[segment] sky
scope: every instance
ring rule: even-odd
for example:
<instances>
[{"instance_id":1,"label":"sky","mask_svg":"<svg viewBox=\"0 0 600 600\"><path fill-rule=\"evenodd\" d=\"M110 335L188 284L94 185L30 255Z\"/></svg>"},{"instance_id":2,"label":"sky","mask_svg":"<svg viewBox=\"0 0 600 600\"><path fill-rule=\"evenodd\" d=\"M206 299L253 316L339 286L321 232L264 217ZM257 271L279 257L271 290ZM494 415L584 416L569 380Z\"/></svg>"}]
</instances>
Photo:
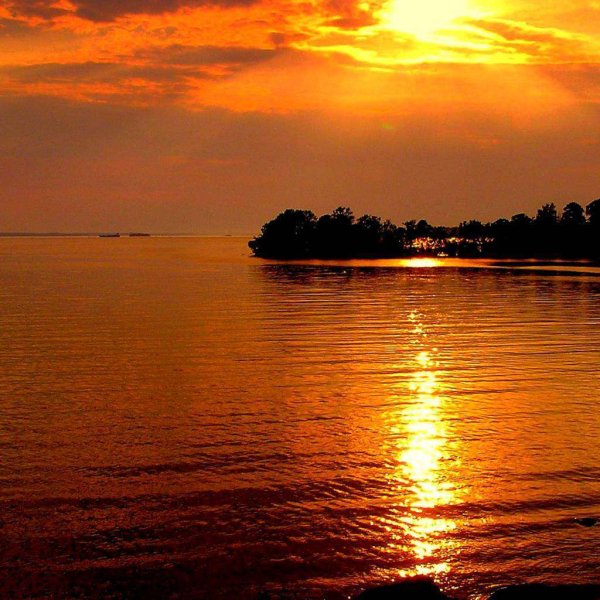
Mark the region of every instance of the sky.
<instances>
[{"instance_id":1,"label":"sky","mask_svg":"<svg viewBox=\"0 0 600 600\"><path fill-rule=\"evenodd\" d=\"M0 0L0 231L133 231L252 234L284 208L305 208L321 214L341 205L395 221L425 218L435 225L450 225L472 218L487 221L521 212L533 213L544 202L587 204L600 196L600 1L445 0Z\"/></svg>"}]
</instances>

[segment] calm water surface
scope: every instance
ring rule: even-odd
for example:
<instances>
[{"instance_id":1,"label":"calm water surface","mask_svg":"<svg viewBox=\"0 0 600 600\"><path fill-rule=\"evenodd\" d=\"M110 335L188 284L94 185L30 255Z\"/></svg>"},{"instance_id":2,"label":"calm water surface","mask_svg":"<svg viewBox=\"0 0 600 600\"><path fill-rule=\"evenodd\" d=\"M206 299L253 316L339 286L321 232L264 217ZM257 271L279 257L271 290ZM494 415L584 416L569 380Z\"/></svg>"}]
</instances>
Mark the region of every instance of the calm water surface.
<instances>
[{"instance_id":1,"label":"calm water surface","mask_svg":"<svg viewBox=\"0 0 600 600\"><path fill-rule=\"evenodd\" d=\"M0 597L59 597L256 598L262 591L278 597L341 599L374 584L417 573L432 574L446 590L464 598L478 597L498 585L523 581L600 582L600 528L578 527L573 518L600 515L600 269L535 266L473 269L469 262L433 267L426 261L414 268L402 262L288 265L249 259L242 239L0 239Z\"/></svg>"}]
</instances>

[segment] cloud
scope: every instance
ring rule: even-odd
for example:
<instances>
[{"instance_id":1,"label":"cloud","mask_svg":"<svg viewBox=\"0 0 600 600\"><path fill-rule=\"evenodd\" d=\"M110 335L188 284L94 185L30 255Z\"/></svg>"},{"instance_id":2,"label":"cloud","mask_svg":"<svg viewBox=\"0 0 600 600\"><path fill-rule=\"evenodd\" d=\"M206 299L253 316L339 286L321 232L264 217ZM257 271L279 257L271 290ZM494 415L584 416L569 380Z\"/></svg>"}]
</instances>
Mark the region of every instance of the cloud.
<instances>
[{"instance_id":1,"label":"cloud","mask_svg":"<svg viewBox=\"0 0 600 600\"><path fill-rule=\"evenodd\" d=\"M15 95L37 95L60 96L81 101L128 103L134 105L145 105L151 103L173 102L175 98L184 96L189 90L187 82L187 72L157 65L131 65L120 63L108 63L87 62L66 64L49 63L0 67L0 79L6 94L11 93ZM208 79L212 76L197 69L192 73L195 79Z\"/></svg>"},{"instance_id":2,"label":"cloud","mask_svg":"<svg viewBox=\"0 0 600 600\"><path fill-rule=\"evenodd\" d=\"M59 82L65 83L104 82L117 82L134 78L157 82L172 82L186 78L210 78L217 79L257 63L269 60L284 51L253 48L223 48L212 46L200 46L196 47L175 45L164 48L140 51L129 57L125 56L118 62L41 63L26 65L6 65L0 68L0 74L12 80L24 83ZM212 71L211 67L220 67Z\"/></svg>"},{"instance_id":3,"label":"cloud","mask_svg":"<svg viewBox=\"0 0 600 600\"><path fill-rule=\"evenodd\" d=\"M50 19L58 17L67 13L65 9L56 6L56 2L49 0L2 0L0 7L6 9L13 15L32 17L39 17L45 19Z\"/></svg>"},{"instance_id":4,"label":"cloud","mask_svg":"<svg viewBox=\"0 0 600 600\"><path fill-rule=\"evenodd\" d=\"M44 94L91 101L108 101L129 102L136 104L158 104L196 94L200 84L229 78L247 69L290 51L285 49L270 49L172 45L168 47L141 50L129 56L121 56L120 60L101 62L93 61L62 63L58 62L0 66L0 80L6 93L35 95Z\"/></svg>"},{"instance_id":5,"label":"cloud","mask_svg":"<svg viewBox=\"0 0 600 600\"><path fill-rule=\"evenodd\" d=\"M39 27L33 26L25 20L8 18L0 18L0 38L18 38L31 35L35 30L39 31Z\"/></svg>"},{"instance_id":6,"label":"cloud","mask_svg":"<svg viewBox=\"0 0 600 600\"><path fill-rule=\"evenodd\" d=\"M484 38L489 41L490 49L507 54L511 52L521 56L524 61L541 63L570 62L587 62L591 57L598 58L600 49L595 39L580 33L553 28L536 27L524 22L513 21L506 19L489 19L467 20L468 24L476 28Z\"/></svg>"},{"instance_id":7,"label":"cloud","mask_svg":"<svg viewBox=\"0 0 600 600\"><path fill-rule=\"evenodd\" d=\"M152 66L133 66L120 63L107 63L88 62L67 64L53 63L47 63L23 66L0 67L0 73L15 81L26 83L61 82L65 83L74 82L86 83L93 82L118 82L126 79L137 78L159 81L172 82L177 80L180 76L176 71L162 67Z\"/></svg>"},{"instance_id":8,"label":"cloud","mask_svg":"<svg viewBox=\"0 0 600 600\"><path fill-rule=\"evenodd\" d=\"M366 6L366 4L356 0L327 0L323 5L323 14L326 16L325 25L342 29L347 29L354 30L373 25L376 23L372 8Z\"/></svg>"},{"instance_id":9,"label":"cloud","mask_svg":"<svg viewBox=\"0 0 600 600\"><path fill-rule=\"evenodd\" d=\"M257 0L71 0L72 10L60 7L54 0L13 0L9 2L4 1L3 5L16 15L33 16L45 19L52 19L74 13L78 17L96 22L109 22L126 15L144 14L149 15L155 15L178 11L183 8L192 8L206 6L225 8L237 6L247 6L252 4Z\"/></svg>"},{"instance_id":10,"label":"cloud","mask_svg":"<svg viewBox=\"0 0 600 600\"><path fill-rule=\"evenodd\" d=\"M175 45L138 51L135 56L151 62L165 65L184 66L227 65L240 67L254 64L268 60L284 50L244 47L195 46Z\"/></svg>"}]
</instances>

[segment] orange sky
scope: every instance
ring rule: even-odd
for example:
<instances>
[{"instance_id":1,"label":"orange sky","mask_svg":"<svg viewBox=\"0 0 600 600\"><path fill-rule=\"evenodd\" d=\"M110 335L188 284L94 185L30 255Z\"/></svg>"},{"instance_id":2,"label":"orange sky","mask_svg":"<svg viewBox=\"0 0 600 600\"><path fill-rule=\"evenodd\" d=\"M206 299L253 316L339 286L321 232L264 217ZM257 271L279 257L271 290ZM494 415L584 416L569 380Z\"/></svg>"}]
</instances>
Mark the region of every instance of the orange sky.
<instances>
[{"instance_id":1,"label":"orange sky","mask_svg":"<svg viewBox=\"0 0 600 600\"><path fill-rule=\"evenodd\" d=\"M3 190L0 231L147 229L154 231L254 232L264 220L285 207L300 207L322 212L344 203L397 221L422 217L449 225L466 218L492 219L534 209L544 201L587 203L600 195L600 1L451 0L329 0L322 2L297 0L0 0L0 184Z\"/></svg>"}]
</instances>

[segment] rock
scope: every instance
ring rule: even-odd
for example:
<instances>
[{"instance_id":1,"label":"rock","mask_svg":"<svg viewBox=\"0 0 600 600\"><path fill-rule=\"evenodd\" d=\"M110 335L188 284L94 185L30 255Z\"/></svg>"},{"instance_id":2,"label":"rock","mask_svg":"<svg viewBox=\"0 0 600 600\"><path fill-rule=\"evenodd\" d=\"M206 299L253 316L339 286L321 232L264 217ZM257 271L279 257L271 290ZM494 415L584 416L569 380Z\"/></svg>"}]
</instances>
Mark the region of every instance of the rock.
<instances>
[{"instance_id":1,"label":"rock","mask_svg":"<svg viewBox=\"0 0 600 600\"><path fill-rule=\"evenodd\" d=\"M403 580L396 583L368 589L356 597L355 600L452 600L439 589L433 580L426 577L415 577Z\"/></svg>"},{"instance_id":2,"label":"rock","mask_svg":"<svg viewBox=\"0 0 600 600\"><path fill-rule=\"evenodd\" d=\"M590 517L583 517L585 518L581 518L575 519L575 522L582 526L588 527L592 527L598 523L598 519Z\"/></svg>"},{"instance_id":3,"label":"rock","mask_svg":"<svg viewBox=\"0 0 600 600\"><path fill-rule=\"evenodd\" d=\"M522 585L513 585L497 590L491 595L489 600L600 600L600 585L557 585L535 584L524 584Z\"/></svg>"}]
</instances>

